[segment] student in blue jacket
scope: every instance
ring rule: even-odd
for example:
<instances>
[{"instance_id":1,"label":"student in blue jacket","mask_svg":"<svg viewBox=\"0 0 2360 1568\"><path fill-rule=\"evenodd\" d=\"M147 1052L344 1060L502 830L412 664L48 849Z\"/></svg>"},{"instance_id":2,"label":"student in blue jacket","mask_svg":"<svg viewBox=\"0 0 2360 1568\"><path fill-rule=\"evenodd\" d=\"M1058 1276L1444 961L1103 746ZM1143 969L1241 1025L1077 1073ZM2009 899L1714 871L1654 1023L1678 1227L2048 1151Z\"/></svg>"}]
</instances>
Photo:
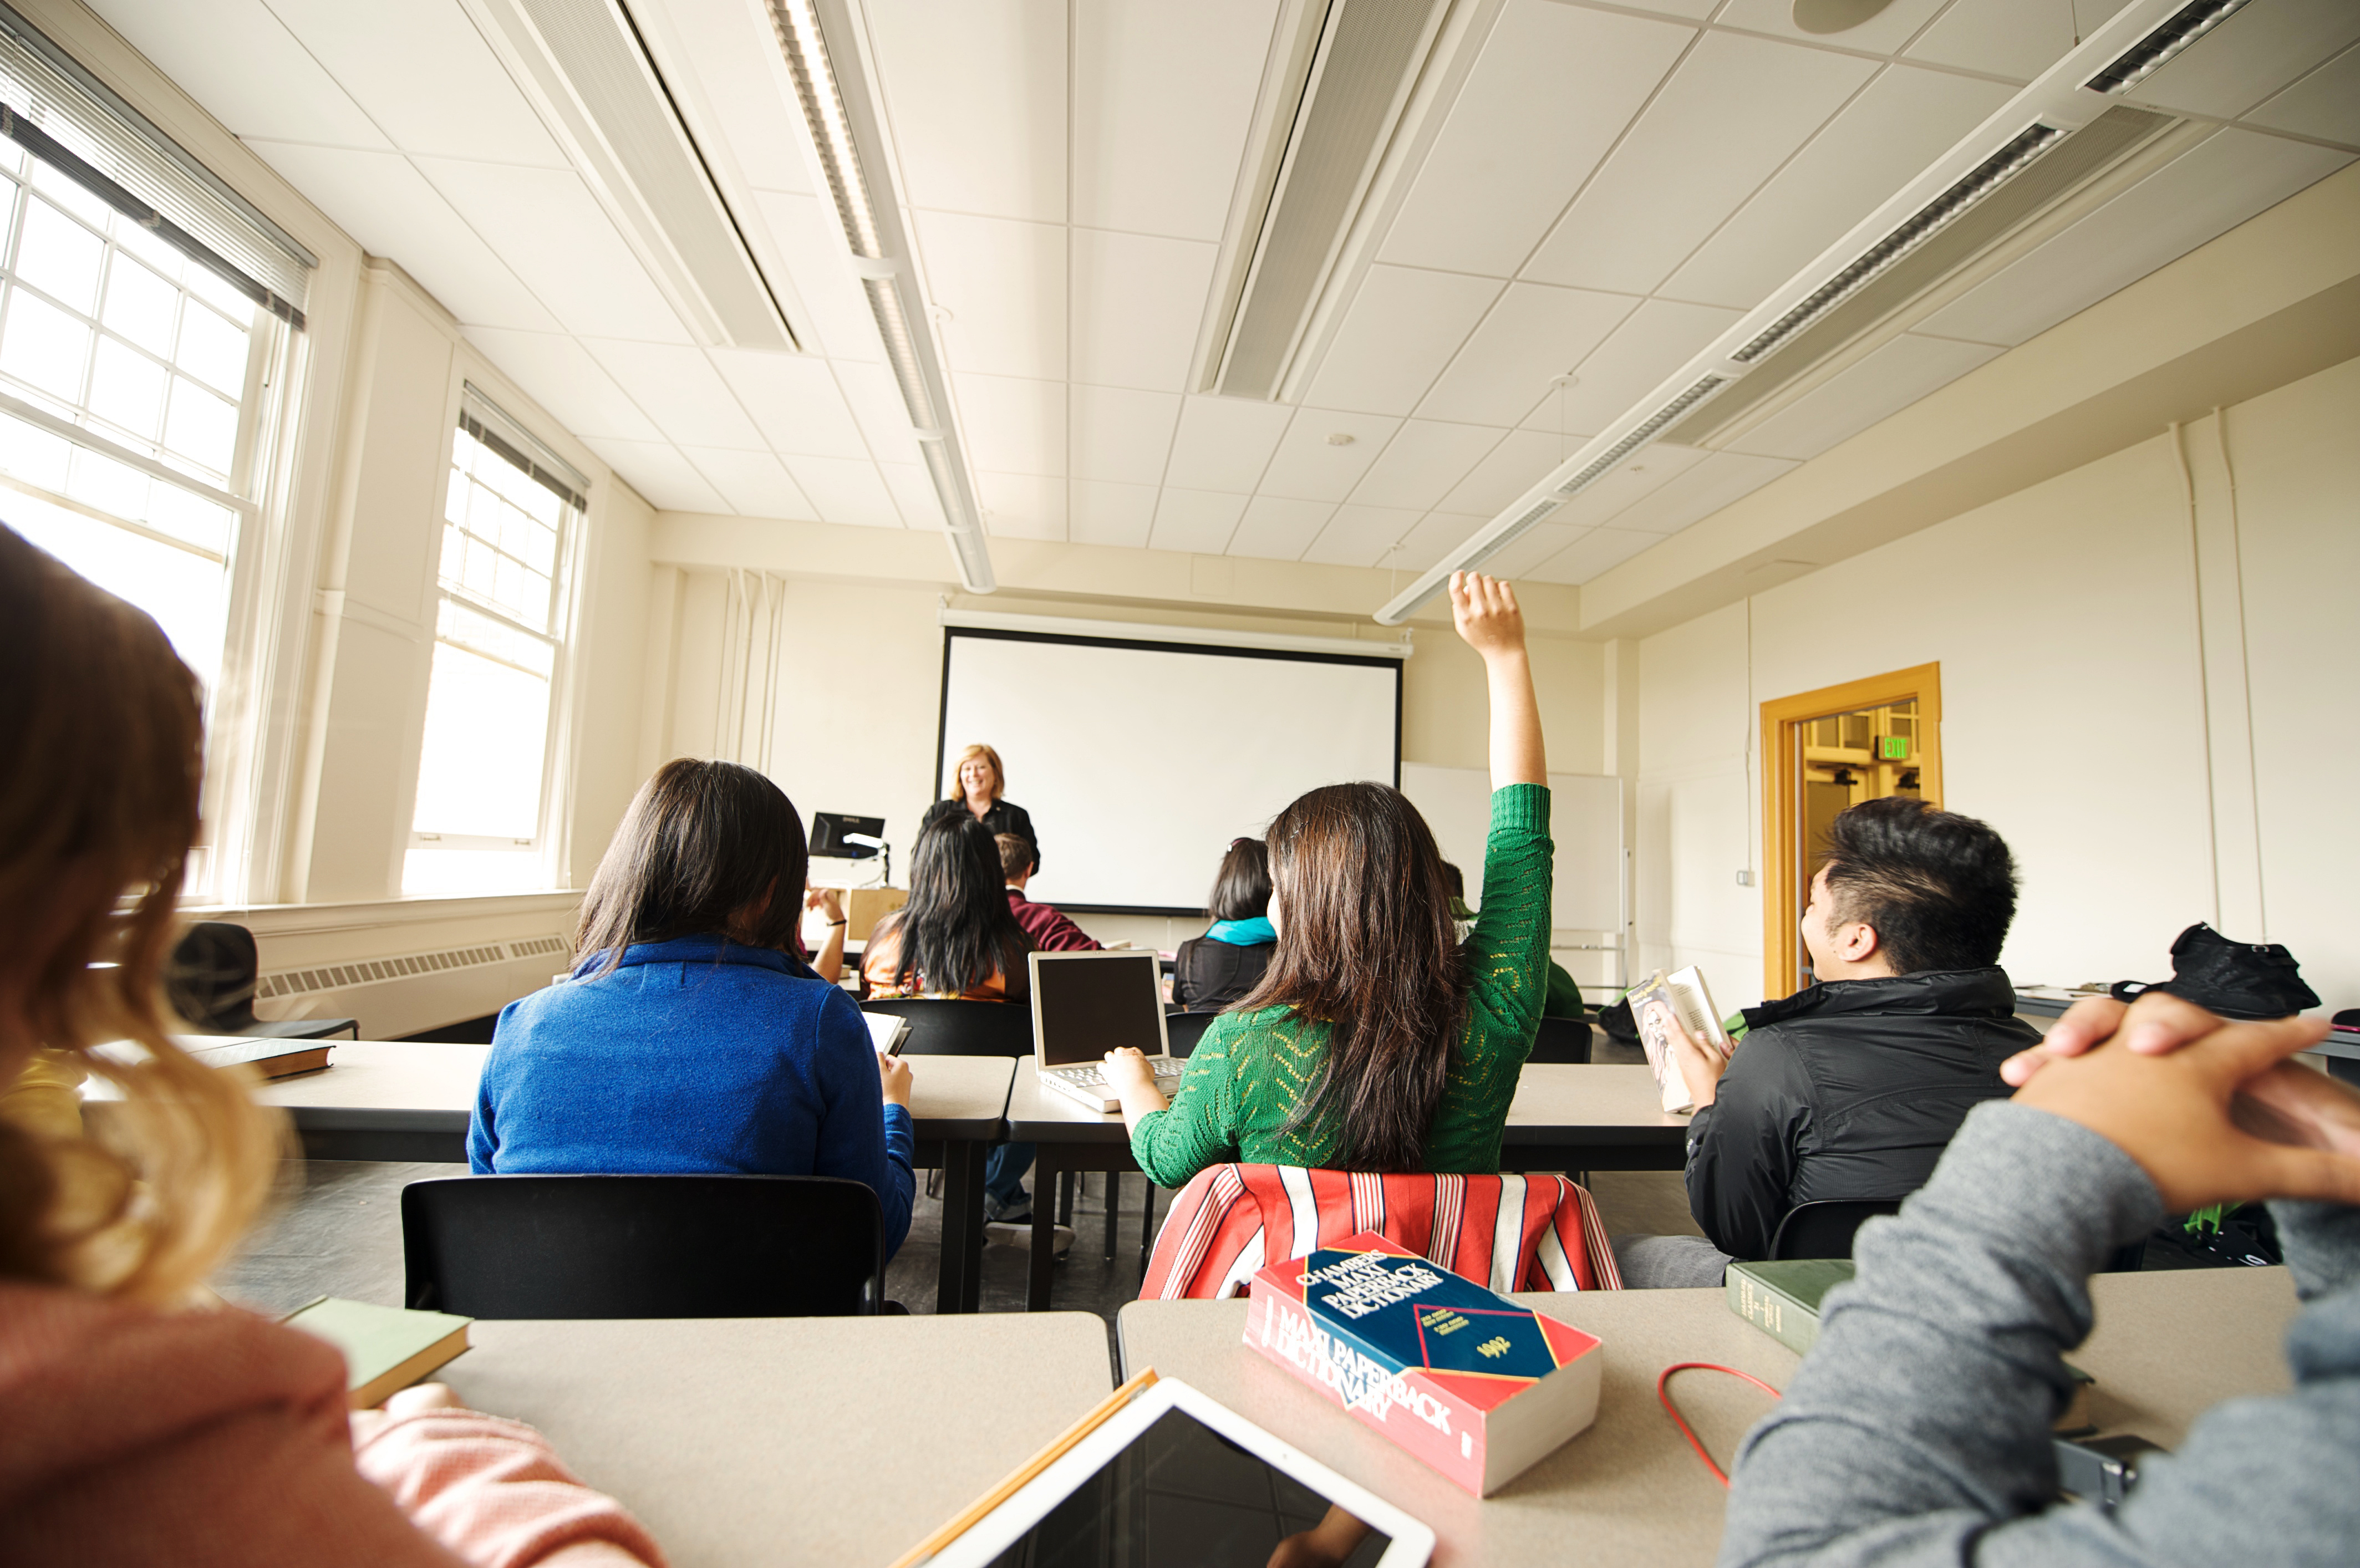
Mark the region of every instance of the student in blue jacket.
<instances>
[{"instance_id":1,"label":"student in blue jacket","mask_svg":"<svg viewBox=\"0 0 2360 1568\"><path fill-rule=\"evenodd\" d=\"M637 794L594 877L580 917L574 976L504 1008L482 1076L467 1143L475 1172L815 1174L860 1180L879 1194L889 1258L907 1235L913 1192L910 1065L875 1051L857 1004L794 955L808 855L803 826L790 800L761 773L731 763L679 758L664 765Z\"/></svg>"}]
</instances>

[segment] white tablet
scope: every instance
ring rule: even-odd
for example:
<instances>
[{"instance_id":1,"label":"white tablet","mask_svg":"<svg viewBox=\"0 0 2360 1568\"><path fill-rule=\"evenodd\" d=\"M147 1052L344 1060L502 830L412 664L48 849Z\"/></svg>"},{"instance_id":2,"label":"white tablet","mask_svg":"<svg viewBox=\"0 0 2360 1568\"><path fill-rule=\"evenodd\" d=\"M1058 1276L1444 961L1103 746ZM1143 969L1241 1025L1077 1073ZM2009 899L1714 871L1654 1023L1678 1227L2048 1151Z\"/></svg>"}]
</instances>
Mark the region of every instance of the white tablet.
<instances>
[{"instance_id":1,"label":"white tablet","mask_svg":"<svg viewBox=\"0 0 2360 1568\"><path fill-rule=\"evenodd\" d=\"M1349 1564L1350 1568L1421 1568L1436 1545L1432 1530L1176 1378L1157 1381L932 1559L932 1563L973 1568L1017 1568L1042 1563L1071 1568L1164 1563L1242 1568L1296 1563Z\"/></svg>"}]
</instances>

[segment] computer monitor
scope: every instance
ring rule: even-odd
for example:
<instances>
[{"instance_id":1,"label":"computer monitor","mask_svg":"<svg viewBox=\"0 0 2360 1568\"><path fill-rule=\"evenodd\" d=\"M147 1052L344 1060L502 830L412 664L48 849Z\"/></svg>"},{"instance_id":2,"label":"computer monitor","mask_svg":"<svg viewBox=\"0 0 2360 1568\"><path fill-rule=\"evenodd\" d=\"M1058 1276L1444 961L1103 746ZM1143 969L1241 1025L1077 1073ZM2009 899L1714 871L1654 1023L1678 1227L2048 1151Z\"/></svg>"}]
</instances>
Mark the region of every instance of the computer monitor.
<instances>
[{"instance_id":1,"label":"computer monitor","mask_svg":"<svg viewBox=\"0 0 2360 1568\"><path fill-rule=\"evenodd\" d=\"M1051 1068L1098 1062L1109 1051L1131 1046L1152 1057L1167 1053L1158 954L1152 951L1030 954L1037 1065Z\"/></svg>"},{"instance_id":2,"label":"computer monitor","mask_svg":"<svg viewBox=\"0 0 2360 1568\"><path fill-rule=\"evenodd\" d=\"M815 811L812 817L808 853L814 856L858 859L874 857L879 852L878 844L849 843L851 835L882 841L884 818Z\"/></svg>"}]
</instances>

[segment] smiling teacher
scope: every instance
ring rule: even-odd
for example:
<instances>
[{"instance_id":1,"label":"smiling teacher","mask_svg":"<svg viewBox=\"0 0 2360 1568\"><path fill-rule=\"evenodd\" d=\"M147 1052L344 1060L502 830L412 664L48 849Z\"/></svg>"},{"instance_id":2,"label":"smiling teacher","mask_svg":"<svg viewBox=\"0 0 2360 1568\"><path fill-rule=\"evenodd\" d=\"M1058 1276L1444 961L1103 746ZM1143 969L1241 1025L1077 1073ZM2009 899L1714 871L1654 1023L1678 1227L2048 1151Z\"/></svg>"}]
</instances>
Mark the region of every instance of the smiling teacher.
<instances>
[{"instance_id":1,"label":"smiling teacher","mask_svg":"<svg viewBox=\"0 0 2360 1568\"><path fill-rule=\"evenodd\" d=\"M1038 870L1038 842L1028 811L1003 798L1005 776L999 754L992 746L979 743L967 746L960 755L956 772L955 792L930 807L921 826L951 817L963 809L982 822L992 834L1013 834L1034 845L1036 874Z\"/></svg>"}]
</instances>

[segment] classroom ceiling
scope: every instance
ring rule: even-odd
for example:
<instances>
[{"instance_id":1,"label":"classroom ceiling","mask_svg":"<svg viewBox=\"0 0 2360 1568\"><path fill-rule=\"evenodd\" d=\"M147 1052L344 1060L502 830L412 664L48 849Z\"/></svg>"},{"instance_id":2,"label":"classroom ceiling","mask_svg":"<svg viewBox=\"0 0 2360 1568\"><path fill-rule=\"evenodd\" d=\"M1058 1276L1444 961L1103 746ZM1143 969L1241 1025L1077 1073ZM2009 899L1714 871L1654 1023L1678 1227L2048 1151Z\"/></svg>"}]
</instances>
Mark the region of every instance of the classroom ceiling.
<instances>
[{"instance_id":1,"label":"classroom ceiling","mask_svg":"<svg viewBox=\"0 0 2360 1568\"><path fill-rule=\"evenodd\" d=\"M2117 8L2116 0L1897 0L1850 32L1812 37L1795 27L1787 0L1505 0L1497 12L1324 340L1284 401L1198 395L1192 378L1284 0L866 0L869 47L918 262L989 535L1423 571L1433 564L1897 191ZM809 147L761 0L627 0L737 223L806 354L701 346L483 35L466 0L88 0L96 11L370 252L392 258L446 305L486 356L660 508L931 530L943 517ZM2360 156L2360 8L2344 0L2256 0L2127 97L2223 127L1948 304L1711 450L1658 442L1506 548L1488 570L1582 583Z\"/></svg>"}]
</instances>

